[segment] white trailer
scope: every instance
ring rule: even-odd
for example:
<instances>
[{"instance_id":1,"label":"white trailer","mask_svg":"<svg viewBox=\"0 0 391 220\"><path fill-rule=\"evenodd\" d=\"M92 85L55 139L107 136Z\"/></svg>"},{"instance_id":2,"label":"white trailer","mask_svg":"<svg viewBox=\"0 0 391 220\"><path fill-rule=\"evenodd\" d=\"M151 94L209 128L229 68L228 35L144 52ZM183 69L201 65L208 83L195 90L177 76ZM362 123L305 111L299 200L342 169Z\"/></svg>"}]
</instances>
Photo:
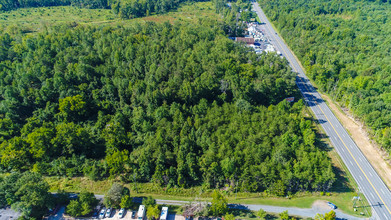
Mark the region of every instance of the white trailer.
<instances>
[{"instance_id":1,"label":"white trailer","mask_svg":"<svg viewBox=\"0 0 391 220\"><path fill-rule=\"evenodd\" d=\"M139 220L143 220L145 215L145 207L144 205L140 205L139 208L137 215L137 219Z\"/></svg>"},{"instance_id":2,"label":"white trailer","mask_svg":"<svg viewBox=\"0 0 391 220\"><path fill-rule=\"evenodd\" d=\"M168 207L162 207L162 210L160 216L160 220L167 220L168 214Z\"/></svg>"}]
</instances>

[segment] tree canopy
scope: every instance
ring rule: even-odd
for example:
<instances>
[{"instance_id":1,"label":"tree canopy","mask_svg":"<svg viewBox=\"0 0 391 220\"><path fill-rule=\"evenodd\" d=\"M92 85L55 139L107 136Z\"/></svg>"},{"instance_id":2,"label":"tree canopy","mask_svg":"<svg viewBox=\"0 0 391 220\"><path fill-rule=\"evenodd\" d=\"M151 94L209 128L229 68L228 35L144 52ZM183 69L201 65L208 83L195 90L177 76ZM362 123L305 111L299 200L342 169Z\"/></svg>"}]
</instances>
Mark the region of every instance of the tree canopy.
<instances>
[{"instance_id":1,"label":"tree canopy","mask_svg":"<svg viewBox=\"0 0 391 220\"><path fill-rule=\"evenodd\" d=\"M224 27L219 21L200 20L198 24L180 23L173 24L137 23L128 28L122 27L57 26L31 36L1 34L0 79L0 118L1 122L0 167L3 171L22 171L31 170L45 175L72 176L88 176L94 179L120 176L122 181L154 182L166 187L189 187L201 184L208 188L217 188L234 183L237 190L253 192L265 191L278 196L302 190L316 190L327 191L336 179L326 152L317 147L317 139L310 120L304 118L305 107L302 100L292 104L284 100L288 96L298 96L294 75L288 65L286 60L272 54L257 55L242 45L227 39Z\"/></svg>"},{"instance_id":2,"label":"tree canopy","mask_svg":"<svg viewBox=\"0 0 391 220\"><path fill-rule=\"evenodd\" d=\"M42 178L40 174L27 172L21 173L15 172L11 174L6 176L2 179L0 179L0 207L11 205L14 210L21 212L24 217L33 217L39 219L46 213L48 209L53 207L52 196L48 191L49 189L49 185Z\"/></svg>"},{"instance_id":3,"label":"tree canopy","mask_svg":"<svg viewBox=\"0 0 391 220\"><path fill-rule=\"evenodd\" d=\"M222 195L220 191L216 190L214 190L212 194L212 203L210 209L211 214L214 216L220 216L226 214L228 210L228 203L226 198Z\"/></svg>"},{"instance_id":4,"label":"tree canopy","mask_svg":"<svg viewBox=\"0 0 391 220\"><path fill-rule=\"evenodd\" d=\"M94 194L90 192L83 192L79 194L78 199L74 200L71 200L67 207L66 206L66 211L70 216L77 217L87 215L93 211L97 204L98 204L99 200L96 199Z\"/></svg>"}]
</instances>

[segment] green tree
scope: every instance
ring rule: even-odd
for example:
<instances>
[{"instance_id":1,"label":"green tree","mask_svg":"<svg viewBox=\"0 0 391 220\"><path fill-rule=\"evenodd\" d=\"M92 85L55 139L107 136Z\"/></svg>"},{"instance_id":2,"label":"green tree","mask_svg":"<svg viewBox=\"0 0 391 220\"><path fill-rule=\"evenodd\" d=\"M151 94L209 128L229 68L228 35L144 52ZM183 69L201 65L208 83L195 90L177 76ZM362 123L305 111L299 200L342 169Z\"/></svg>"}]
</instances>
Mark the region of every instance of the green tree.
<instances>
[{"instance_id":1,"label":"green tree","mask_svg":"<svg viewBox=\"0 0 391 220\"><path fill-rule=\"evenodd\" d=\"M69 121L70 120L77 120L86 113L86 103L83 99L81 95L75 95L77 96L72 96L64 98L59 100L59 106L60 116Z\"/></svg>"},{"instance_id":2,"label":"green tree","mask_svg":"<svg viewBox=\"0 0 391 220\"><path fill-rule=\"evenodd\" d=\"M154 205L147 208L147 215L148 219L155 219L159 218L160 214L159 206L158 205Z\"/></svg>"},{"instance_id":3,"label":"green tree","mask_svg":"<svg viewBox=\"0 0 391 220\"><path fill-rule=\"evenodd\" d=\"M151 196L149 196L145 199L143 199L142 203L148 210L148 208L156 205L156 200L152 198L154 197Z\"/></svg>"},{"instance_id":4,"label":"green tree","mask_svg":"<svg viewBox=\"0 0 391 220\"><path fill-rule=\"evenodd\" d=\"M279 214L279 219L284 220L289 220L289 216L288 211L285 211Z\"/></svg>"},{"instance_id":5,"label":"green tree","mask_svg":"<svg viewBox=\"0 0 391 220\"><path fill-rule=\"evenodd\" d=\"M323 214L317 213L315 217L315 220L325 220L325 216Z\"/></svg>"},{"instance_id":6,"label":"green tree","mask_svg":"<svg viewBox=\"0 0 391 220\"><path fill-rule=\"evenodd\" d=\"M124 189L124 188L121 184L117 183L113 183L111 187L107 193L105 195L104 199L104 203L107 207L111 207L118 208L120 205Z\"/></svg>"},{"instance_id":7,"label":"green tree","mask_svg":"<svg viewBox=\"0 0 391 220\"><path fill-rule=\"evenodd\" d=\"M257 217L258 217L262 220L265 220L267 215L267 212L265 210L261 209L256 213Z\"/></svg>"},{"instance_id":8,"label":"green tree","mask_svg":"<svg viewBox=\"0 0 391 220\"><path fill-rule=\"evenodd\" d=\"M82 216L82 212L83 208L80 202L78 201L80 200L74 200L70 201L70 202L66 208L66 214L67 212L70 216L77 217Z\"/></svg>"},{"instance_id":9,"label":"green tree","mask_svg":"<svg viewBox=\"0 0 391 220\"><path fill-rule=\"evenodd\" d=\"M117 150L116 150L112 153L108 153L106 157L106 161L108 166L110 169L110 175L113 175L122 173L124 170L125 165L129 163L129 152L126 150L121 151Z\"/></svg>"},{"instance_id":10,"label":"green tree","mask_svg":"<svg viewBox=\"0 0 391 220\"><path fill-rule=\"evenodd\" d=\"M81 192L77 200L71 200L66 209L66 212L71 216L76 217L83 216L87 215L92 212L95 207L98 203L98 201L95 197L93 193L89 192Z\"/></svg>"},{"instance_id":11,"label":"green tree","mask_svg":"<svg viewBox=\"0 0 391 220\"><path fill-rule=\"evenodd\" d=\"M86 215L92 212L94 208L95 208L99 201L95 198L95 195L91 192L81 192L79 196L79 201L81 205L82 209L81 213L82 215Z\"/></svg>"},{"instance_id":12,"label":"green tree","mask_svg":"<svg viewBox=\"0 0 391 220\"><path fill-rule=\"evenodd\" d=\"M127 209L131 207L133 203L132 201L132 197L128 196L130 195L126 195L122 197L121 200L120 206L121 208L125 208Z\"/></svg>"},{"instance_id":13,"label":"green tree","mask_svg":"<svg viewBox=\"0 0 391 220\"><path fill-rule=\"evenodd\" d=\"M235 220L235 218L233 214L229 214L227 213L224 217L225 220Z\"/></svg>"},{"instance_id":14,"label":"green tree","mask_svg":"<svg viewBox=\"0 0 391 220\"><path fill-rule=\"evenodd\" d=\"M211 212L213 216L220 216L227 212L228 210L228 206L227 199L219 192L220 191L214 190L212 194L212 203L210 209Z\"/></svg>"},{"instance_id":15,"label":"green tree","mask_svg":"<svg viewBox=\"0 0 391 220\"><path fill-rule=\"evenodd\" d=\"M325 220L335 220L336 218L336 214L334 210L329 211L331 212L325 213Z\"/></svg>"},{"instance_id":16,"label":"green tree","mask_svg":"<svg viewBox=\"0 0 391 220\"><path fill-rule=\"evenodd\" d=\"M24 217L40 218L47 212L48 208L52 208L54 204L52 202L52 195L48 191L50 186L42 178L42 176L36 173L24 172L26 173L13 173L7 176L2 180L0 180L0 205L10 205L15 210L21 212Z\"/></svg>"}]
</instances>

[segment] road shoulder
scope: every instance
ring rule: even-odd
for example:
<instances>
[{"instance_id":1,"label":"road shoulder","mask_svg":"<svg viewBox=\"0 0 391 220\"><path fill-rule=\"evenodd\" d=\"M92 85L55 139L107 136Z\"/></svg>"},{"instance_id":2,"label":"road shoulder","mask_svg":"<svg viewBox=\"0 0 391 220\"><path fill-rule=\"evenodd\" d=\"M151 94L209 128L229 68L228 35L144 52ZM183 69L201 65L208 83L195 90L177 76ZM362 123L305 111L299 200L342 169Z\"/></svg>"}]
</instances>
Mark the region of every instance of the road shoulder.
<instances>
[{"instance_id":1,"label":"road shoulder","mask_svg":"<svg viewBox=\"0 0 391 220\"><path fill-rule=\"evenodd\" d=\"M371 141L370 137L362 123L358 121L353 118L348 110L342 110L339 105L332 101L331 98L326 95L320 93L327 104L345 128L348 131L352 138L363 153L376 171L383 180L389 189L391 189L391 175L389 175L391 172L391 167L389 163L387 163L387 155L384 151L379 148L377 144Z\"/></svg>"}]
</instances>

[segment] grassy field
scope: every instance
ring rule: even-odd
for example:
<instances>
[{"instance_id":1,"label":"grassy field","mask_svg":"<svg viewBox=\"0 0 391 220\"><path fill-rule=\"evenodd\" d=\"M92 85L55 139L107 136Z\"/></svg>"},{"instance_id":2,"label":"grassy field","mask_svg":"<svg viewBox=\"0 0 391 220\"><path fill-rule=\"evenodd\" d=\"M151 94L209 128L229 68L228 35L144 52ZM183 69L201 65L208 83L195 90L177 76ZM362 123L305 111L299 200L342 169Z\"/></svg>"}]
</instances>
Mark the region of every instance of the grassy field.
<instances>
[{"instance_id":1,"label":"grassy field","mask_svg":"<svg viewBox=\"0 0 391 220\"><path fill-rule=\"evenodd\" d=\"M160 15L154 15L146 17L128 20L121 20L108 9L85 9L69 6L48 7L34 8L24 8L12 11L4 12L0 13L0 30L10 33L20 30L25 33L38 32L51 25L68 24L74 23L84 25L123 25L125 26L133 24L135 22L147 22L145 21L162 22L189 21L193 22L198 21L199 18L208 18L217 19L218 17L214 11L214 8L211 2L200 2L196 3L183 4L175 11Z\"/></svg>"}]
</instances>

